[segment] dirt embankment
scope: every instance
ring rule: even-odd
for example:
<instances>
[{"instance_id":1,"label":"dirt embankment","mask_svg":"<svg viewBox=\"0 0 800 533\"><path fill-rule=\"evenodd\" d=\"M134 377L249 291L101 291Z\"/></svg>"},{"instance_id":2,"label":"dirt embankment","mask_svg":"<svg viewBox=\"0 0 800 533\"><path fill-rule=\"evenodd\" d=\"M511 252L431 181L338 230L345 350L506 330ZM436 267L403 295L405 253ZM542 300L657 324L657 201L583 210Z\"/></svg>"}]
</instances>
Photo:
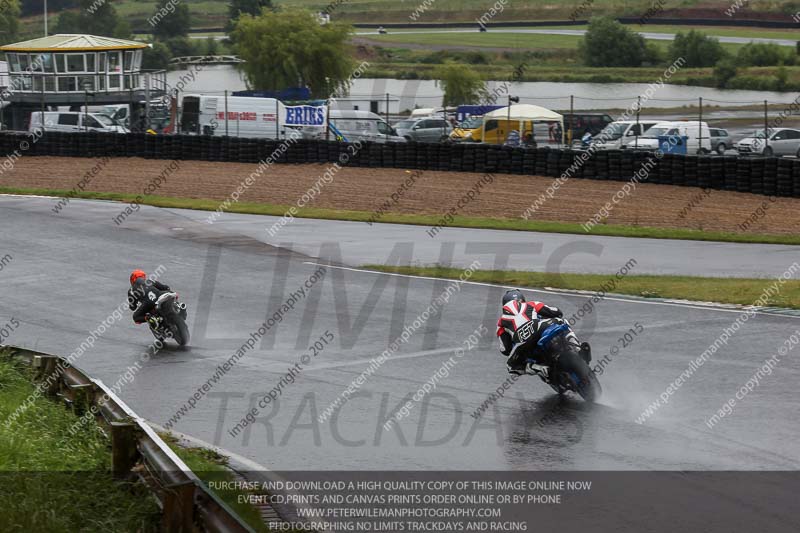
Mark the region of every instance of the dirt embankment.
<instances>
[{"instance_id":1,"label":"dirt embankment","mask_svg":"<svg viewBox=\"0 0 800 533\"><path fill-rule=\"evenodd\" d=\"M703 193L702 189L640 183L632 194L613 206L605 222L611 224L742 232L741 224L751 221L744 231L748 233L785 234L797 233L800 226L800 199L786 198L769 199L763 196L723 191ZM336 175L331 183L323 185L320 194L308 206L373 212L394 194L411 174L401 169L344 168ZM169 174L165 184L152 194L162 196L225 200L257 166L250 164L180 161L178 169ZM483 187L479 196L461 211L461 215L519 219L554 180L543 177L495 174L493 182ZM442 215L482 178L481 174L424 171L389 212L398 213ZM593 217L622 188L623 182L571 179L564 184L552 199L547 200L530 219L583 223ZM0 173L0 186L70 190L99 162L94 159L47 157L24 157L12 168ZM241 196L240 201L292 205L327 171L326 165L274 165ZM86 190L138 194L170 165L170 161L128 158L110 160L86 186Z\"/></svg>"}]
</instances>

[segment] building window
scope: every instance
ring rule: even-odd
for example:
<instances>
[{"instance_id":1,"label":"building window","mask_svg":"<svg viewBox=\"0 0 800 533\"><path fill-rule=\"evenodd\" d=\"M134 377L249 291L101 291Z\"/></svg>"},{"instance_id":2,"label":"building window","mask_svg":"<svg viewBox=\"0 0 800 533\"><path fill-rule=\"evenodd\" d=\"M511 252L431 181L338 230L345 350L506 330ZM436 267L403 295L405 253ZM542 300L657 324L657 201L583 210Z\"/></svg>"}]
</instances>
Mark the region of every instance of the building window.
<instances>
[{"instance_id":1,"label":"building window","mask_svg":"<svg viewBox=\"0 0 800 533\"><path fill-rule=\"evenodd\" d=\"M19 71L22 72L26 71L29 67L30 65L29 60L29 56L30 55L22 53L24 54L18 54L19 64Z\"/></svg>"},{"instance_id":2,"label":"building window","mask_svg":"<svg viewBox=\"0 0 800 533\"><path fill-rule=\"evenodd\" d=\"M107 56L106 52L102 52L98 54L98 72L101 73L105 73L106 71L106 60Z\"/></svg>"},{"instance_id":3,"label":"building window","mask_svg":"<svg viewBox=\"0 0 800 533\"><path fill-rule=\"evenodd\" d=\"M95 91L95 85L94 76L78 76L78 89L86 91Z\"/></svg>"},{"instance_id":4,"label":"building window","mask_svg":"<svg viewBox=\"0 0 800 533\"><path fill-rule=\"evenodd\" d=\"M19 65L19 61L16 53L8 53L6 54L10 72L20 72Z\"/></svg>"},{"instance_id":5,"label":"building window","mask_svg":"<svg viewBox=\"0 0 800 533\"><path fill-rule=\"evenodd\" d=\"M125 51L124 54L124 70L129 73L132 69L133 65L134 52L132 51Z\"/></svg>"},{"instance_id":6,"label":"building window","mask_svg":"<svg viewBox=\"0 0 800 533\"><path fill-rule=\"evenodd\" d=\"M96 73L96 53L86 53L86 71L90 73Z\"/></svg>"},{"instance_id":7,"label":"building window","mask_svg":"<svg viewBox=\"0 0 800 533\"><path fill-rule=\"evenodd\" d=\"M40 56L43 69L46 72L51 73L55 72L54 58L52 53L45 53Z\"/></svg>"},{"instance_id":8,"label":"building window","mask_svg":"<svg viewBox=\"0 0 800 533\"><path fill-rule=\"evenodd\" d=\"M73 73L74 72L85 72L84 58L84 54L67 54L67 72Z\"/></svg>"},{"instance_id":9,"label":"building window","mask_svg":"<svg viewBox=\"0 0 800 533\"><path fill-rule=\"evenodd\" d=\"M108 69L107 69L110 74L116 73L120 73L121 69L120 60L120 52L109 52L108 57Z\"/></svg>"},{"instance_id":10,"label":"building window","mask_svg":"<svg viewBox=\"0 0 800 533\"><path fill-rule=\"evenodd\" d=\"M58 77L58 92L75 92L77 89L75 77Z\"/></svg>"}]
</instances>

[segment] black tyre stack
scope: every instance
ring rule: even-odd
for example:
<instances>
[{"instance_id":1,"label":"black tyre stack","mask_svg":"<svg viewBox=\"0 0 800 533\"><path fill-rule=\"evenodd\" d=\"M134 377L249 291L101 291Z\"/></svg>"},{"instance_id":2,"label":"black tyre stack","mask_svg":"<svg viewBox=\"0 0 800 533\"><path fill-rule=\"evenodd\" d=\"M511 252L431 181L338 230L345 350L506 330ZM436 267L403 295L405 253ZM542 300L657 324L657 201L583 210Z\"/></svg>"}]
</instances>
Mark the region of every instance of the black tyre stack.
<instances>
[{"instance_id":1,"label":"black tyre stack","mask_svg":"<svg viewBox=\"0 0 800 533\"><path fill-rule=\"evenodd\" d=\"M641 181L743 192L772 196L800 196L800 160L722 156L665 154L660 160L652 153L636 151L600 151L587 153L568 149L535 148L529 149L469 143L393 143L383 144L364 142L358 151L354 145L333 141L301 140L296 142L219 136L156 136L137 133L124 134L66 133L48 131L35 141L31 134L15 132L0 133L0 148L7 156L21 150L27 155L47 155L71 157L131 157L257 163L272 157L275 164L338 163L373 168L398 168L441 171L492 172L546 176L554 178L567 174L575 178L628 181L636 175Z\"/></svg>"},{"instance_id":2,"label":"black tyre stack","mask_svg":"<svg viewBox=\"0 0 800 533\"><path fill-rule=\"evenodd\" d=\"M750 192L751 188L750 184L752 165L752 159L746 158L742 158L738 160L736 179L736 191L741 192Z\"/></svg>"},{"instance_id":3,"label":"black tyre stack","mask_svg":"<svg viewBox=\"0 0 800 533\"><path fill-rule=\"evenodd\" d=\"M800 198L800 160L793 160L792 163L792 196L796 198Z\"/></svg>"},{"instance_id":4,"label":"black tyre stack","mask_svg":"<svg viewBox=\"0 0 800 533\"><path fill-rule=\"evenodd\" d=\"M738 190L739 160L737 156L723 156L724 162L724 190L734 191Z\"/></svg>"},{"instance_id":5,"label":"black tyre stack","mask_svg":"<svg viewBox=\"0 0 800 533\"><path fill-rule=\"evenodd\" d=\"M609 151L598 151L595 155L595 179L604 180L608 180L610 176L609 175Z\"/></svg>"},{"instance_id":6,"label":"black tyre stack","mask_svg":"<svg viewBox=\"0 0 800 533\"><path fill-rule=\"evenodd\" d=\"M763 177L766 160L765 158L758 158L751 161L750 170L749 188L749 192L756 194L763 194Z\"/></svg>"},{"instance_id":7,"label":"black tyre stack","mask_svg":"<svg viewBox=\"0 0 800 533\"><path fill-rule=\"evenodd\" d=\"M723 190L725 186L725 177L724 158L720 156L710 158L710 182L709 187L716 190Z\"/></svg>"},{"instance_id":8,"label":"black tyre stack","mask_svg":"<svg viewBox=\"0 0 800 533\"><path fill-rule=\"evenodd\" d=\"M705 155L703 156L699 156L697 160L697 186L704 188L710 188L712 184L711 167L714 157Z\"/></svg>"},{"instance_id":9,"label":"black tyre stack","mask_svg":"<svg viewBox=\"0 0 800 533\"><path fill-rule=\"evenodd\" d=\"M634 168L635 164L635 156L633 152L629 150L622 150L620 154L620 171L623 178L627 180L634 178L635 170Z\"/></svg>"},{"instance_id":10,"label":"black tyre stack","mask_svg":"<svg viewBox=\"0 0 800 533\"><path fill-rule=\"evenodd\" d=\"M769 196L773 196L777 194L777 180L778 166L780 159L776 158L770 158L765 160L761 175L762 191L761 193Z\"/></svg>"},{"instance_id":11,"label":"black tyre stack","mask_svg":"<svg viewBox=\"0 0 800 533\"><path fill-rule=\"evenodd\" d=\"M618 181L624 179L622 171L622 155L620 150L611 150L607 152L608 163L608 175L607 179Z\"/></svg>"},{"instance_id":12,"label":"black tyre stack","mask_svg":"<svg viewBox=\"0 0 800 533\"><path fill-rule=\"evenodd\" d=\"M703 156L691 155L683 158L684 185L693 187L697 187L699 185L698 166L700 157L707 157Z\"/></svg>"},{"instance_id":13,"label":"black tyre stack","mask_svg":"<svg viewBox=\"0 0 800 533\"><path fill-rule=\"evenodd\" d=\"M793 161L786 159L780 159L778 162L778 166L776 176L776 196L789 197L793 195Z\"/></svg>"}]
</instances>

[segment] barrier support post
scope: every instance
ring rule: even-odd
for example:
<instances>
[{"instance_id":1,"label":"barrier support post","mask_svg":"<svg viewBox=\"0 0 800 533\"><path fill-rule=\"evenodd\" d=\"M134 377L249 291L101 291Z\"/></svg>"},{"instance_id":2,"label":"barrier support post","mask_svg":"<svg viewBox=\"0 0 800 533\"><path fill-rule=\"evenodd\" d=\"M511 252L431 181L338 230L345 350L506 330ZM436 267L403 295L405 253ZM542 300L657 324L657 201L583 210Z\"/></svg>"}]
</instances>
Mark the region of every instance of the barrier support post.
<instances>
[{"instance_id":1,"label":"barrier support post","mask_svg":"<svg viewBox=\"0 0 800 533\"><path fill-rule=\"evenodd\" d=\"M194 499L195 485L191 482L182 484L169 486L164 488L164 494L162 518L162 531L171 532L191 533L194 529Z\"/></svg>"},{"instance_id":2,"label":"barrier support post","mask_svg":"<svg viewBox=\"0 0 800 533\"><path fill-rule=\"evenodd\" d=\"M138 453L136 442L135 426L127 422L111 422L112 458L112 473L115 479L123 480L129 477L132 469L135 465L138 459Z\"/></svg>"}]
</instances>

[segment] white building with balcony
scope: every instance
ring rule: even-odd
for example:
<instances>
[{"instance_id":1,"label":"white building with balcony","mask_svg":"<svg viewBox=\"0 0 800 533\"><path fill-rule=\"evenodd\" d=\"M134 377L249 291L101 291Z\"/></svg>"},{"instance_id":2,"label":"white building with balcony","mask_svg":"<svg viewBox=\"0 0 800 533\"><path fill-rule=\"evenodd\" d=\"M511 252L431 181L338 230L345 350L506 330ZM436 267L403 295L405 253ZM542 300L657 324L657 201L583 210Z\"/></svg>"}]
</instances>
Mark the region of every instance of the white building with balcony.
<instances>
[{"instance_id":1,"label":"white building with balcony","mask_svg":"<svg viewBox=\"0 0 800 533\"><path fill-rule=\"evenodd\" d=\"M0 46L8 66L7 80L0 96L0 103L3 107L3 123L14 129L24 129L31 111L54 108L60 106L74 106L108 104L130 104L134 108L147 101L164 96L167 92L166 71L143 71L141 67L143 50L150 45L141 42L89 35L58 34L51 36Z\"/></svg>"}]
</instances>

